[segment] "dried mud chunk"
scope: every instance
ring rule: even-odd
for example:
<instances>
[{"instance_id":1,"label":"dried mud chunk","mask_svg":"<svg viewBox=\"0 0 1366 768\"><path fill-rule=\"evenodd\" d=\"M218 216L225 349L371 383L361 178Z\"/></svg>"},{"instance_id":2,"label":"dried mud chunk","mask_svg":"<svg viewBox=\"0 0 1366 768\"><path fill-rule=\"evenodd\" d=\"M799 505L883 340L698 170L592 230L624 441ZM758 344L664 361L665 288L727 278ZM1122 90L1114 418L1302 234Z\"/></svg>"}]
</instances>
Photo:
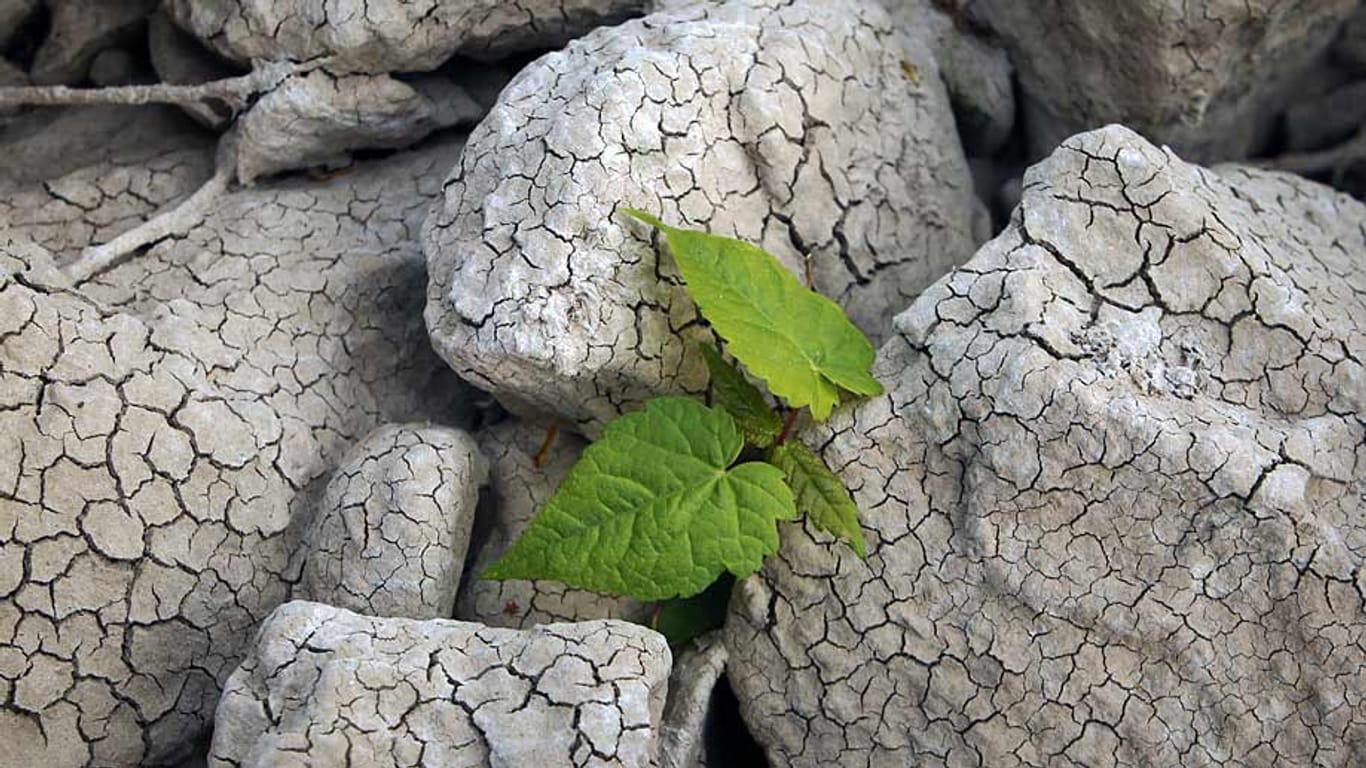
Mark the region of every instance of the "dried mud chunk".
<instances>
[{"instance_id":1,"label":"dried mud chunk","mask_svg":"<svg viewBox=\"0 0 1366 768\"><path fill-rule=\"evenodd\" d=\"M261 176L339 161L354 149L400 148L412 143L439 128L476 121L485 111L460 88L436 75L411 85L386 75L337 75L321 70L290 78L263 97L239 121L240 141L237 156L237 177L248 184Z\"/></svg>"},{"instance_id":2,"label":"dried mud chunk","mask_svg":"<svg viewBox=\"0 0 1366 768\"><path fill-rule=\"evenodd\" d=\"M643 627L612 621L544 625L525 632L454 621L369 618L325 605L296 601L278 608L263 625L249 656L228 682L216 719L210 768L255 768L297 761L313 765L592 766L638 768L652 767L671 660L664 638Z\"/></svg>"},{"instance_id":3,"label":"dried mud chunk","mask_svg":"<svg viewBox=\"0 0 1366 768\"><path fill-rule=\"evenodd\" d=\"M825 535L787 525L780 554L738 589L726 627L730 677L746 720L776 766L939 765L1354 765L1366 747L1366 711L1357 702L1366 685L1366 610L1360 595L1366 537L1366 248L1360 236L1366 205L1286 173L1193 166L1120 127L1074 136L1025 176L1022 203L1011 225L961 269L938 281L901 316L875 367L889 394L837 413L826 431L808 436L855 493L870 549L865 563Z\"/></svg>"},{"instance_id":4,"label":"dried mud chunk","mask_svg":"<svg viewBox=\"0 0 1366 768\"><path fill-rule=\"evenodd\" d=\"M416 618L450 618L472 529L479 488L487 476L487 464L468 434L449 428L419 425L387 425L372 432L350 450L329 481L309 537L301 584L296 596L374 616Z\"/></svg>"},{"instance_id":5,"label":"dried mud chunk","mask_svg":"<svg viewBox=\"0 0 1366 768\"><path fill-rule=\"evenodd\" d=\"M520 412L554 413L574 429L593 433L625 406L665 391L696 391L705 384L705 368L694 344L705 334L668 258L661 257L647 229L618 215L621 205L650 210L672 225L698 227L757 243L846 307L856 323L876 337L888 331L892 312L971 252L972 184L931 52L895 33L886 11L873 2L735 0L723 3L693 3L590 34L524 68L474 133L426 227L424 240L431 275L427 319L435 348L460 373ZM907 78L907 56L926 76Z\"/></svg>"},{"instance_id":6,"label":"dried mud chunk","mask_svg":"<svg viewBox=\"0 0 1366 768\"><path fill-rule=\"evenodd\" d=\"M518 0L370 0L362 4L340 0L169 0L167 8L180 25L227 57L246 64L256 59L304 61L328 56L338 71L377 73L432 70L455 54L487 60L520 50L557 47L597 26L613 23L643 9L646 0Z\"/></svg>"}]
</instances>

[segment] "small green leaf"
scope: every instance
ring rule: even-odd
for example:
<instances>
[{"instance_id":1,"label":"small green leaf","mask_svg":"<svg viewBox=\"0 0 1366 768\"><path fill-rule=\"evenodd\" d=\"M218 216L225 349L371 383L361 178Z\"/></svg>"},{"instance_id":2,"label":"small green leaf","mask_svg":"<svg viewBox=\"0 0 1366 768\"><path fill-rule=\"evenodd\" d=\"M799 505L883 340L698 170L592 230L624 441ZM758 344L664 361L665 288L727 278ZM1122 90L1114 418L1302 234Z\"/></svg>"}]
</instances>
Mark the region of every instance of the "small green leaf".
<instances>
[{"instance_id":1,"label":"small green leaf","mask_svg":"<svg viewBox=\"0 0 1366 768\"><path fill-rule=\"evenodd\" d=\"M791 440L773 448L769 456L770 461L783 471L793 491L799 511L806 515L816 528L848 541L860 558L866 558L866 545L858 519L858 509L844 484L808 446L797 440Z\"/></svg>"},{"instance_id":2,"label":"small green leaf","mask_svg":"<svg viewBox=\"0 0 1366 768\"><path fill-rule=\"evenodd\" d=\"M780 469L760 461L731 467L745 444L733 419L725 412L682 397L660 397L647 402L644 410L625 415L608 424L599 439L587 448L552 497L508 553L483 574L490 579L552 579L575 587L650 600L693 595L705 589L725 570L742 577L759 569L765 557L778 549L777 521L796 518L795 503Z\"/></svg>"},{"instance_id":3,"label":"small green leaf","mask_svg":"<svg viewBox=\"0 0 1366 768\"><path fill-rule=\"evenodd\" d=\"M735 579L724 573L719 579L698 595L666 601L661 604L651 623L652 627L665 636L671 645L678 646L724 624Z\"/></svg>"},{"instance_id":4,"label":"small green leaf","mask_svg":"<svg viewBox=\"0 0 1366 768\"><path fill-rule=\"evenodd\" d=\"M709 344L702 344L701 349L710 373L712 390L716 403L732 416L750 444L762 448L772 445L782 430L782 422L765 400L761 392L733 365L724 359L718 349Z\"/></svg>"},{"instance_id":5,"label":"small green leaf","mask_svg":"<svg viewBox=\"0 0 1366 768\"><path fill-rule=\"evenodd\" d=\"M869 371L875 355L871 342L854 326L836 303L806 287L774 257L749 243L705 233L674 228L639 210L623 209L626 213L663 231L692 298L713 328L728 342L728 350L771 390L795 408L809 406L816 420L825 420L840 400L840 388L858 395L878 395L884 390Z\"/></svg>"}]
</instances>

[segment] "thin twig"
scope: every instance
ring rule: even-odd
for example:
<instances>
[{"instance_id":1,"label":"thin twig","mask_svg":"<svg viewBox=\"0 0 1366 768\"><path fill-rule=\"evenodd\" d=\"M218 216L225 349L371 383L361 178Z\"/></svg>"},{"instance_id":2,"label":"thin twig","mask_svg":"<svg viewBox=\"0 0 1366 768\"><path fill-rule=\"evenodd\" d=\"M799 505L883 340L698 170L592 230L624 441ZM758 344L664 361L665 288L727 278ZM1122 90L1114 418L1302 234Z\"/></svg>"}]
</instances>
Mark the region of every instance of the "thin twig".
<instances>
[{"instance_id":1,"label":"thin twig","mask_svg":"<svg viewBox=\"0 0 1366 768\"><path fill-rule=\"evenodd\" d=\"M117 105L178 104L198 103L210 100L222 100L237 109L255 95L271 90L292 74L299 72L305 66L289 62L258 62L248 74L194 85L155 84L88 88L73 88L66 86L22 86L0 87L0 107L111 104Z\"/></svg>"}]
</instances>

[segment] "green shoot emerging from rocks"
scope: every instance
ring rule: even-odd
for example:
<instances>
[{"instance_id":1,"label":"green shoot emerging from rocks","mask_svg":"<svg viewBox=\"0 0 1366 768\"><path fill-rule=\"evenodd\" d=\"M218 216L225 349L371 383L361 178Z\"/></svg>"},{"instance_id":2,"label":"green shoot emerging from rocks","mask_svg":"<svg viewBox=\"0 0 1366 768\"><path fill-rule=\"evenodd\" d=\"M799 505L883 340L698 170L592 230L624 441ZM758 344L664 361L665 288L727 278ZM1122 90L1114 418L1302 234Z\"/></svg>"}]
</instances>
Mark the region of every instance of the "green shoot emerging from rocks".
<instances>
[{"instance_id":1,"label":"green shoot emerging from rocks","mask_svg":"<svg viewBox=\"0 0 1366 768\"><path fill-rule=\"evenodd\" d=\"M874 347L835 303L804 286L771 255L750 244L701 232L671 228L649 214L629 209L624 212L663 232L692 299L732 356L787 405L784 417L771 409L763 393L715 347L701 348L711 375L712 407L686 397L664 396L614 420L585 452L513 548L483 575L490 579L551 579L575 587L653 602L700 595L726 573L742 578L756 571L779 546L777 522L805 515L816 528L846 540L861 558L866 552L855 505L845 487L818 455L791 434L803 408L823 422L845 395L868 396L882 393L881 384L870 375Z\"/></svg>"}]
</instances>

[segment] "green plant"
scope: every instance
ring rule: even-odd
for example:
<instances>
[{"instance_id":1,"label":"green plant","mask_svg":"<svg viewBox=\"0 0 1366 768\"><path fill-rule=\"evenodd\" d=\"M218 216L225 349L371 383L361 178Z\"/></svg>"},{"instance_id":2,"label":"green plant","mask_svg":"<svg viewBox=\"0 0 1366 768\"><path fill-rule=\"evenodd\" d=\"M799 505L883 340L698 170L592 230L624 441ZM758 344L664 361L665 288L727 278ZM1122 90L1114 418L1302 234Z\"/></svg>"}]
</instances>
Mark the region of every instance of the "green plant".
<instances>
[{"instance_id":1,"label":"green plant","mask_svg":"<svg viewBox=\"0 0 1366 768\"><path fill-rule=\"evenodd\" d=\"M663 232L689 293L728 351L787 405L785 417L774 411L761 391L717 349L705 344L701 350L711 375L712 407L686 397L660 396L607 425L599 439L589 447L515 545L483 575L490 579L551 579L576 587L665 603L655 621L671 628L671 639L685 638L689 626L716 620L716 581L726 573L738 578L754 573L779 546L777 523L805 514L816 528L846 540L861 558L867 553L854 502L840 480L811 449L791 436L803 408L821 422L846 395L880 395L882 387L870 372L875 350L837 304L802 284L770 254L742 241L667 226L648 213L629 209L624 212ZM707 592L710 600L686 600Z\"/></svg>"}]
</instances>

